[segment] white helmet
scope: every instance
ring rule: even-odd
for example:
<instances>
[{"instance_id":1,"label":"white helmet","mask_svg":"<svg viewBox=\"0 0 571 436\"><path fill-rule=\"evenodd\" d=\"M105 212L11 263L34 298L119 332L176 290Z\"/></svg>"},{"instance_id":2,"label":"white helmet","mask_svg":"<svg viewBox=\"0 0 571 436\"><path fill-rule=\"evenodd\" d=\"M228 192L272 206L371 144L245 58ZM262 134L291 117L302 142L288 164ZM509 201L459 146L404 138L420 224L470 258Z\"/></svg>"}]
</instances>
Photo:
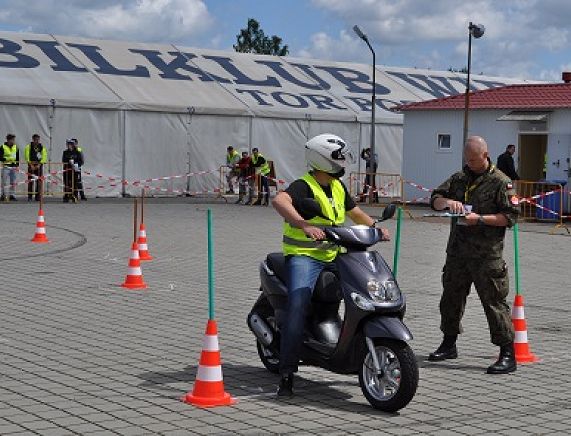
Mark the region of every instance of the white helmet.
<instances>
[{"instance_id":1,"label":"white helmet","mask_svg":"<svg viewBox=\"0 0 571 436\"><path fill-rule=\"evenodd\" d=\"M348 164L354 163L354 157L351 149L342 138L332 134L321 134L310 139L305 145L305 149L306 162L312 168L333 175L342 176L345 168Z\"/></svg>"}]
</instances>

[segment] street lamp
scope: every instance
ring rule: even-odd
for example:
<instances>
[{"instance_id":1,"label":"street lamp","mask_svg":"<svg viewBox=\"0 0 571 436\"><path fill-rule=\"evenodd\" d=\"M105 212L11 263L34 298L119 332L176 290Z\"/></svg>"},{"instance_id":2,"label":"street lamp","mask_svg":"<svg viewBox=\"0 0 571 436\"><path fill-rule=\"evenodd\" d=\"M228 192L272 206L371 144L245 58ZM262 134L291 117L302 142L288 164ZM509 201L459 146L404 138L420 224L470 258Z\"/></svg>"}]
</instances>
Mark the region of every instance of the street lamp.
<instances>
[{"instance_id":1,"label":"street lamp","mask_svg":"<svg viewBox=\"0 0 571 436\"><path fill-rule=\"evenodd\" d=\"M370 43L368 38L356 24L353 28L358 37L365 41L372 53L372 67L373 71L372 76L372 97L371 120L370 150L373 170L375 167L376 160L375 147L375 118L376 96L376 71L375 67L376 63L376 55L374 50ZM370 203L372 203L373 198L373 188L376 187L375 178L375 173L370 178L372 186L369 189L369 194Z\"/></svg>"},{"instance_id":2,"label":"street lamp","mask_svg":"<svg viewBox=\"0 0 571 436\"><path fill-rule=\"evenodd\" d=\"M464 123L463 134L463 141L462 146L464 147L467 141L468 127L469 98L470 86L471 60L471 47L472 37L477 39L482 37L485 31L485 27L481 24L474 24L470 21L468 28L469 32L468 51L467 78L466 82L465 97Z\"/></svg>"}]
</instances>

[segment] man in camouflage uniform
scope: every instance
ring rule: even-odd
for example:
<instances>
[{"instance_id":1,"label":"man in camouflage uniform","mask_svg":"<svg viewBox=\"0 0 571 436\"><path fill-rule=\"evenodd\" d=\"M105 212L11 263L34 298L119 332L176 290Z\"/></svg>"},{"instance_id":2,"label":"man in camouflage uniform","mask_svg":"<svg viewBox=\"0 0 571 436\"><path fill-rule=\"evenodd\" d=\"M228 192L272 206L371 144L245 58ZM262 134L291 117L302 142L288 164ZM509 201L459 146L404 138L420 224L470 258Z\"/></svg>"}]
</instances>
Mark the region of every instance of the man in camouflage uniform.
<instances>
[{"instance_id":1,"label":"man in camouflage uniform","mask_svg":"<svg viewBox=\"0 0 571 436\"><path fill-rule=\"evenodd\" d=\"M431 205L434 210L448 209L453 213L467 213L464 217L453 219L447 249L447 256L442 276L443 292L440 303L441 329L444 334L444 340L437 350L429 355L429 360L436 361L457 358L456 341L458 334L462 333L461 319L472 283L474 284L486 314L492 343L500 347L499 359L486 370L491 374L501 374L516 371L516 365L513 343L514 334L509 307L506 300L509 290L507 268L502 256L506 228L515 224L518 214L517 199L509 178L495 167L489 159L487 145L483 138L474 135L467 140L464 152L466 164L462 171L454 174L434 191L431 198ZM473 209L469 212L464 205L471 205Z\"/></svg>"}]
</instances>

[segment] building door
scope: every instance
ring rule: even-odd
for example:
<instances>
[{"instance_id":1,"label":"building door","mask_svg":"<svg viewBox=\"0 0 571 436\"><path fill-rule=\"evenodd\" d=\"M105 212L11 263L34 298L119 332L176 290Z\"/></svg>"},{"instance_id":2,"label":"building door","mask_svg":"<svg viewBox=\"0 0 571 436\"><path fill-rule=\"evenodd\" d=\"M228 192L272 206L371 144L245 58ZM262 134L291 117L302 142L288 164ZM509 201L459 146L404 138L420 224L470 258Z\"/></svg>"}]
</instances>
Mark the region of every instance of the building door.
<instances>
[{"instance_id":1,"label":"building door","mask_svg":"<svg viewBox=\"0 0 571 436\"><path fill-rule=\"evenodd\" d=\"M571 151L571 135L565 134L553 134L549 136L548 149L547 174L547 180L555 180L568 182L571 175L570 173L569 175Z\"/></svg>"},{"instance_id":2,"label":"building door","mask_svg":"<svg viewBox=\"0 0 571 436\"><path fill-rule=\"evenodd\" d=\"M544 173L544 166L545 156L547 149L547 142L548 136L545 134L520 134L519 137L518 164L518 173L521 180L536 181L541 180L545 178Z\"/></svg>"}]
</instances>

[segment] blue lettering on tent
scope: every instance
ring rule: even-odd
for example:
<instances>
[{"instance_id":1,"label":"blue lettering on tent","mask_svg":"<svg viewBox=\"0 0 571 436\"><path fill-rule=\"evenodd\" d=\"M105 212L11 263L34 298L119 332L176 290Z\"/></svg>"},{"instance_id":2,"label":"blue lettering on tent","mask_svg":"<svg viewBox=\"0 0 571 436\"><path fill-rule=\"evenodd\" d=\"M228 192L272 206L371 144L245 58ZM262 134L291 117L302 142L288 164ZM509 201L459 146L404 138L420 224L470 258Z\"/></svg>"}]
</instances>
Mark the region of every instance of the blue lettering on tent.
<instances>
[{"instance_id":1,"label":"blue lettering on tent","mask_svg":"<svg viewBox=\"0 0 571 436\"><path fill-rule=\"evenodd\" d=\"M55 41L31 40L24 40L25 43L35 45L55 64L50 67L55 71L78 72L87 72L88 70L83 67L79 67L74 64L67 58L63 55L57 47L61 45Z\"/></svg>"},{"instance_id":2,"label":"blue lettering on tent","mask_svg":"<svg viewBox=\"0 0 571 436\"><path fill-rule=\"evenodd\" d=\"M365 112L371 112L371 99L360 97L345 96L345 98L351 101L358 106L359 110ZM384 98L376 98L375 101L377 107L386 111L392 111L393 107L400 104L405 101L400 102Z\"/></svg>"},{"instance_id":3,"label":"blue lettering on tent","mask_svg":"<svg viewBox=\"0 0 571 436\"><path fill-rule=\"evenodd\" d=\"M451 85L450 80L456 78L440 76L428 76L417 74L410 74L392 71L387 71L386 74L399 78L415 88L423 91L437 98L459 94L459 91ZM436 82L440 82L440 84Z\"/></svg>"},{"instance_id":4,"label":"blue lettering on tent","mask_svg":"<svg viewBox=\"0 0 571 436\"><path fill-rule=\"evenodd\" d=\"M320 77L312 70L310 65L295 63L290 64L301 70L307 75L316 81L319 85L321 89L325 90L329 90L331 87L331 85L325 81Z\"/></svg>"},{"instance_id":5,"label":"blue lettering on tent","mask_svg":"<svg viewBox=\"0 0 571 436\"><path fill-rule=\"evenodd\" d=\"M0 55L7 55L11 56L16 59L13 61L0 60L0 67L11 68L35 68L41 64L35 58L18 52L23 48L20 45L12 41L0 38Z\"/></svg>"},{"instance_id":6,"label":"blue lettering on tent","mask_svg":"<svg viewBox=\"0 0 571 436\"><path fill-rule=\"evenodd\" d=\"M264 100L261 96L262 95L266 96L269 95L261 91L253 89L236 89L237 94L241 94L245 93L248 94L254 98L260 106L273 106L272 104Z\"/></svg>"},{"instance_id":7,"label":"blue lettering on tent","mask_svg":"<svg viewBox=\"0 0 571 436\"><path fill-rule=\"evenodd\" d=\"M306 97L309 99L315 104L317 109L321 109L328 110L333 108L341 110L347 110L347 108L339 105L335 104L333 98L329 96L325 95L315 94L300 94L304 97Z\"/></svg>"},{"instance_id":8,"label":"blue lettering on tent","mask_svg":"<svg viewBox=\"0 0 571 436\"><path fill-rule=\"evenodd\" d=\"M328 72L330 74L337 80L345 85L348 92L355 93L370 93L372 85L368 75L359 71L343 67L319 66L314 67ZM389 94L391 91L387 88L377 83L376 82L375 89L376 93L382 95ZM363 87L359 86L356 84L364 84L369 86Z\"/></svg>"},{"instance_id":9,"label":"blue lettering on tent","mask_svg":"<svg viewBox=\"0 0 571 436\"><path fill-rule=\"evenodd\" d=\"M284 105L289 107L296 108L305 108L309 107L309 103L303 98L301 96L290 93L280 91L276 91L271 93L271 95L275 100ZM296 102L289 102L283 97L287 97L285 96L292 98Z\"/></svg>"},{"instance_id":10,"label":"blue lettering on tent","mask_svg":"<svg viewBox=\"0 0 571 436\"><path fill-rule=\"evenodd\" d=\"M181 69L193 74L197 75L199 80L206 82L215 80L222 83L231 83L230 80L208 73L201 69L187 64L188 61L196 57L196 55L189 53L183 53L175 51L167 53L175 58L167 63L162 59L160 51L153 50L133 49L129 49L130 52L140 54L146 58L151 64L161 71L159 76L166 79L181 80L192 80L191 76L180 74L177 70Z\"/></svg>"},{"instance_id":11,"label":"blue lettering on tent","mask_svg":"<svg viewBox=\"0 0 571 436\"><path fill-rule=\"evenodd\" d=\"M315 83L307 82L301 80L293 76L290 72L285 69L281 63L276 61L256 60L255 63L259 64L264 65L272 69L273 71L284 79L291 83L304 88L314 90L318 90L322 89L319 83Z\"/></svg>"},{"instance_id":12,"label":"blue lettering on tent","mask_svg":"<svg viewBox=\"0 0 571 436\"><path fill-rule=\"evenodd\" d=\"M98 67L94 69L97 72L103 74L126 76L139 77L150 77L148 69L140 65L136 65L134 70L122 70L115 67L111 64L99 53L100 47L96 46L80 44L69 43L68 46L78 49Z\"/></svg>"},{"instance_id":13,"label":"blue lettering on tent","mask_svg":"<svg viewBox=\"0 0 571 436\"><path fill-rule=\"evenodd\" d=\"M281 87L280 83L276 78L272 76L268 76L263 80L256 80L249 77L242 72L233 64L233 60L229 57L215 56L204 55L203 57L206 59L212 60L220 65L225 70L234 77L234 82L240 85L263 86Z\"/></svg>"}]
</instances>

